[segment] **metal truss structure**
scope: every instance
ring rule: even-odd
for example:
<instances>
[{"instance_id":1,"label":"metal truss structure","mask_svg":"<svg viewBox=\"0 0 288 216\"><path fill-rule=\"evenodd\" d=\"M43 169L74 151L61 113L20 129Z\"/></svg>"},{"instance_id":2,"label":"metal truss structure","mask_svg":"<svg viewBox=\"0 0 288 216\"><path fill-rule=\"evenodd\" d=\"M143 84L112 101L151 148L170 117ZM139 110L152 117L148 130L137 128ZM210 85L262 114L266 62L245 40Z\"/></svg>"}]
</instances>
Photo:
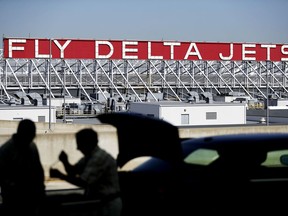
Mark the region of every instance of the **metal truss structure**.
<instances>
[{"instance_id":1,"label":"metal truss structure","mask_svg":"<svg viewBox=\"0 0 288 216\"><path fill-rule=\"evenodd\" d=\"M1 96L9 99L14 91L20 91L24 93L36 92L47 95L51 93L52 98L65 94L67 97L80 97L91 102L96 101L95 94L100 94L106 99L115 95L119 96L123 101L127 101L128 95L133 95L134 100L142 101L146 98L142 96L148 94L157 101L156 93L160 91L165 94L165 99L182 101L186 99L192 90L199 93L209 92L218 95L236 92L242 92L246 95L252 98L266 98L268 94L273 94L280 98L287 97L288 93L288 62L256 61L202 61L150 60L99 60L95 59L87 60L77 59L73 60L69 59L5 59L0 57L0 76Z\"/></svg>"}]
</instances>

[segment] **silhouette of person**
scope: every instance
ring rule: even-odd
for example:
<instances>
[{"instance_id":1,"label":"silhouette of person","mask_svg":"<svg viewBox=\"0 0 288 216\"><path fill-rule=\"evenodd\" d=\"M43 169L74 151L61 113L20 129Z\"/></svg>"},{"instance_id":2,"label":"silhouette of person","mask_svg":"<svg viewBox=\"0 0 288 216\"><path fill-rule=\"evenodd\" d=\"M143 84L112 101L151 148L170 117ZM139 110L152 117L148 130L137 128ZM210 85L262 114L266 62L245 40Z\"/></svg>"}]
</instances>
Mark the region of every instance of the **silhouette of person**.
<instances>
[{"instance_id":1,"label":"silhouette of person","mask_svg":"<svg viewBox=\"0 0 288 216\"><path fill-rule=\"evenodd\" d=\"M59 154L59 159L63 164L67 174L62 173L57 169L50 169L50 176L62 179L77 186L84 188L85 191L84 195L85 199L101 200L101 205L93 212L97 215L114 216L120 216L122 209L122 200L120 196L120 190L116 160L107 152L98 146L98 136L97 132L89 128L80 130L76 134L77 149L84 155L75 165L70 164L67 154L63 151Z\"/></svg>"},{"instance_id":2,"label":"silhouette of person","mask_svg":"<svg viewBox=\"0 0 288 216\"><path fill-rule=\"evenodd\" d=\"M25 119L20 121L17 128L17 132L12 135L10 139L3 144L0 148L0 183L4 212L7 215L30 215L28 216L40 215L40 210L44 201L45 197L44 171L41 164L39 153L37 147L33 141L36 135L36 127L33 121Z\"/></svg>"}]
</instances>

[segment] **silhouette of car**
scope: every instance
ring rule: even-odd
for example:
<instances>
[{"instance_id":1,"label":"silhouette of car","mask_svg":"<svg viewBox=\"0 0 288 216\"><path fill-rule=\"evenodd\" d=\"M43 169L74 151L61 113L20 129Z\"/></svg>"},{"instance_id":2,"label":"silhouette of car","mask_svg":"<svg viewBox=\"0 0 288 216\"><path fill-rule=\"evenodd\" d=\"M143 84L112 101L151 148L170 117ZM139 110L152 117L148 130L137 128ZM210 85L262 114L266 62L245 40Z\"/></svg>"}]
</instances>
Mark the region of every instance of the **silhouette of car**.
<instances>
[{"instance_id":1,"label":"silhouette of car","mask_svg":"<svg viewBox=\"0 0 288 216\"><path fill-rule=\"evenodd\" d=\"M203 215L220 213L231 214L244 214L251 213L264 214L271 210L274 215L285 210L286 199L281 198L288 194L288 133L261 133L222 135L208 137L184 139L179 138L178 128L165 121L156 118L133 113L111 113L99 115L98 118L101 122L113 125L117 128L119 149L117 161L120 168L135 157L150 156L151 158L129 171L119 171L124 208L123 215L170 215L199 214Z\"/></svg>"}]
</instances>

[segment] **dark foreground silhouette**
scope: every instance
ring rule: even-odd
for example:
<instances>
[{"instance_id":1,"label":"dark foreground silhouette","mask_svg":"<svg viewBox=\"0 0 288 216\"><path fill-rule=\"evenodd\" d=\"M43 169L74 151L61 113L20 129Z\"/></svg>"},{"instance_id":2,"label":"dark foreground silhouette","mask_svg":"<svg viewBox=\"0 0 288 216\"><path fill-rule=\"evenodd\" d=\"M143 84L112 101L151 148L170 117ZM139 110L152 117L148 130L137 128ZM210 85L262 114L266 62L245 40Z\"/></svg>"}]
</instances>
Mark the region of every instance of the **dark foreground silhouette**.
<instances>
[{"instance_id":1,"label":"dark foreground silhouette","mask_svg":"<svg viewBox=\"0 0 288 216\"><path fill-rule=\"evenodd\" d=\"M56 169L50 169L50 176L62 179L75 185L84 188L85 192L82 198L88 205L89 202L98 200L98 206L95 202L95 207L91 213L92 215L119 216L121 215L122 205L122 201L120 195L120 187L118 178L117 165L116 160L108 153L98 146L98 135L93 129L87 128L88 129L83 129L76 133L76 138L77 148L84 156L75 164L70 164L68 160L68 155L63 151L59 154L59 159L63 164L67 174L65 174Z\"/></svg>"},{"instance_id":2,"label":"dark foreground silhouette","mask_svg":"<svg viewBox=\"0 0 288 216\"><path fill-rule=\"evenodd\" d=\"M1 193L3 201L1 215L40 215L40 210L44 203L45 197L44 174L37 147L33 141L36 135L36 127L33 121L26 119L20 121L18 125L17 132L11 136L11 138L0 147L0 179Z\"/></svg>"}]
</instances>

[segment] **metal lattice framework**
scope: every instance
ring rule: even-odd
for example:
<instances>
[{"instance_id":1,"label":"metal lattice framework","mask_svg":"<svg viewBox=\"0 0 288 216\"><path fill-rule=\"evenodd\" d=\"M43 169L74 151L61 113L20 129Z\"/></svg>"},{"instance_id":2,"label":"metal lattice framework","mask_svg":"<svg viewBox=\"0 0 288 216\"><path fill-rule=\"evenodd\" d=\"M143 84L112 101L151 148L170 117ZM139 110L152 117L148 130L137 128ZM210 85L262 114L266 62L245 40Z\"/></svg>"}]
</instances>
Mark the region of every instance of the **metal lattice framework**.
<instances>
[{"instance_id":1,"label":"metal lattice framework","mask_svg":"<svg viewBox=\"0 0 288 216\"><path fill-rule=\"evenodd\" d=\"M181 101L192 91L201 92L210 92L214 94L224 94L230 92L243 92L252 98L266 98L267 93L276 95L279 97L286 97L288 94L288 62L256 61L191 61L183 60L179 61L173 60L101 60L94 59L88 60L75 59L77 60L65 59L5 59L1 57L0 61L1 95L9 99L11 92L20 91L27 93L35 91L39 93L48 94L51 86L51 98L66 91L67 96L83 97L91 102L96 99L92 98L90 93L101 93L106 99L108 95L103 92L109 92L110 95L117 94L125 101L125 95L130 94L134 94L137 101L144 101L140 95L149 93L156 99L155 92L160 91L164 93L166 98Z\"/></svg>"}]
</instances>

